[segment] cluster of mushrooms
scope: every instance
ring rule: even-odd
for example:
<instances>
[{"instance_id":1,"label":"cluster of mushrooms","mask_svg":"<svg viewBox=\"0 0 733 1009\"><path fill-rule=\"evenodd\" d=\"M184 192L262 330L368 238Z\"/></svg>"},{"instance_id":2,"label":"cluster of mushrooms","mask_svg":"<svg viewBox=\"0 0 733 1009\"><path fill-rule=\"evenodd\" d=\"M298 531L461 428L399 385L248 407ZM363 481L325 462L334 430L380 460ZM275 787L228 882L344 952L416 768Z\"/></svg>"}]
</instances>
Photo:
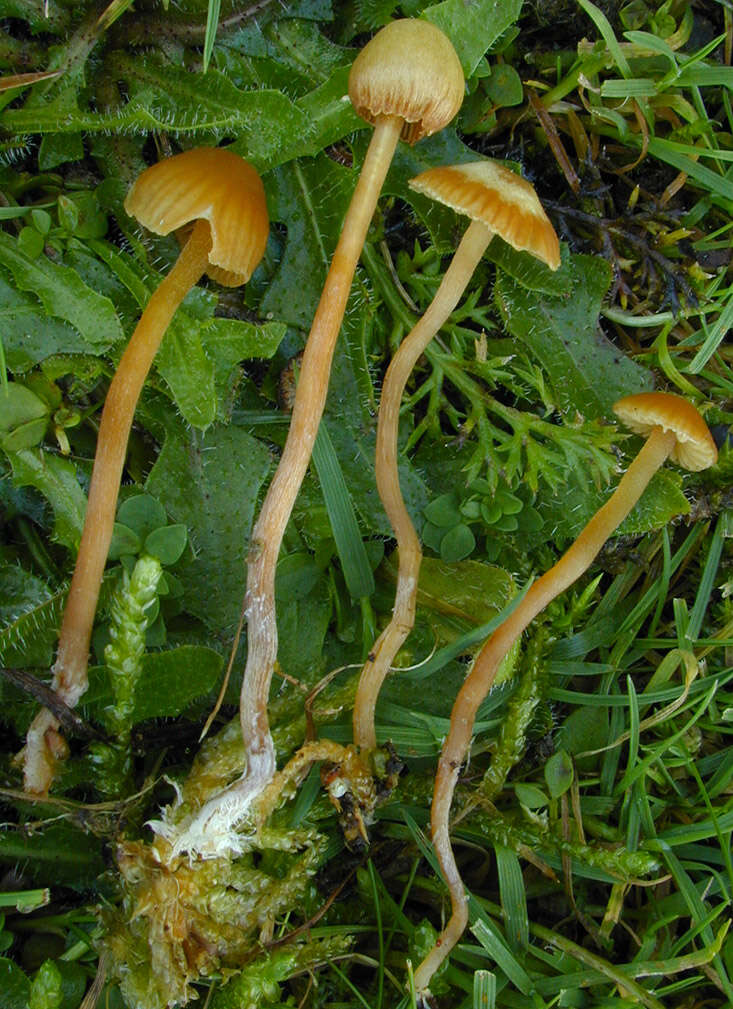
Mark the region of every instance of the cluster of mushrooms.
<instances>
[{"instance_id":1,"label":"cluster of mushrooms","mask_svg":"<svg viewBox=\"0 0 733 1009\"><path fill-rule=\"evenodd\" d=\"M387 171L400 138L411 144L444 128L458 112L465 92L461 64L448 38L427 21L406 19L392 22L373 38L354 61L349 80L349 96L358 114L375 127L302 357L288 438L251 536L247 569L246 607L248 652L239 711L247 765L241 777L181 822L169 816L153 826L167 840L169 857L205 858L244 851L246 834L272 806L277 767L266 707L278 649L275 608L275 570L283 536L307 468L325 404L331 362L356 267ZM189 289L207 272L219 284L244 285L263 256L269 228L264 189L255 169L227 149L201 148L176 155L146 170L128 193L124 209L157 235L175 232L184 244L177 262L150 299L110 385L102 415L84 529L61 629L52 687L65 704L74 708L86 689L91 632L110 543L128 439L138 398L167 326ZM399 547L399 569L393 617L371 650L359 680L353 716L353 746L344 751L343 764L367 767L377 745L374 715L379 690L414 622L421 545L401 496L397 464L397 429L402 394L416 361L455 308L494 234L557 270L560 263L559 241L531 185L505 166L492 160L428 169L410 183L414 189L469 217L470 223L429 308L403 342L385 374L378 420L375 479ZM613 408L622 422L647 439L612 495L553 568L537 580L481 649L458 695L438 765L431 815L432 840L451 898L452 914L444 931L415 973L416 990L424 995L432 977L468 924L467 899L449 840L449 816L453 792L470 744L477 708L490 689L502 659L533 618L588 569L603 544L639 500L653 474L668 458L693 471L714 465L718 454L706 425L695 407L679 396L647 392L622 399ZM44 708L29 729L24 755L26 791L45 795L66 748L55 716ZM335 744L310 744L294 759L296 767L332 754Z\"/></svg>"}]
</instances>

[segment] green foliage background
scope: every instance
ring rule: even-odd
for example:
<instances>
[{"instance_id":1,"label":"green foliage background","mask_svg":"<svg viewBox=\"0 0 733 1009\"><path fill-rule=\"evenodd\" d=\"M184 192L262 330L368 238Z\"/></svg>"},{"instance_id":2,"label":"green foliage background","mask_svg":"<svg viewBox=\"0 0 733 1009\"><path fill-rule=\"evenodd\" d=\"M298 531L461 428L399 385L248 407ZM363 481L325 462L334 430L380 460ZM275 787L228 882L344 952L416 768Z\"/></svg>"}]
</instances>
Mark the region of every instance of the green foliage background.
<instances>
[{"instance_id":1,"label":"green foliage background","mask_svg":"<svg viewBox=\"0 0 733 1009\"><path fill-rule=\"evenodd\" d=\"M118 974L98 952L131 916L113 852L118 841L149 837L145 825L191 768L199 732L216 696L241 611L248 532L287 431L288 364L302 348L369 136L343 95L358 46L393 16L427 16L452 38L467 77L467 99L455 125L395 157L352 291L314 460L286 537L277 577L281 678L273 687L272 716L280 758L290 755L305 736L304 694L337 669L317 705L319 731L348 743L355 672L391 609L394 574L390 530L376 491L373 459L380 384L391 354L430 301L464 226L451 213L412 193L406 182L424 168L488 156L509 158L534 182L563 241L563 264L556 274L495 239L458 310L420 363L408 391L401 432L402 491L426 545L417 623L377 710L380 737L391 739L410 771L378 815L369 852L351 855L312 773L273 829L307 831L308 886L276 899L269 932L253 933L228 985L222 973L196 983L210 1006L411 1006L406 967L431 946L446 900L426 838L432 769L467 662L518 588L551 564L606 496L637 443L614 427L611 407L619 396L660 386L694 397L721 442L721 463L706 475L661 472L589 575L532 629L511 674L480 708L471 760L456 801L455 841L471 898L472 929L433 988L440 1006L727 1006L733 1001L733 947L727 933L731 901L731 466L730 252L733 22L725 3L554 3L377 0L167 4L0 0L0 514L0 626L2 757L0 988L6 1009L76 1009L98 975L101 1006L123 1006ZM81 530L98 419L108 383L142 307L177 254L177 242L144 234L121 206L129 183L153 160L191 146L221 142L249 159L263 175L272 226L265 260L243 292L204 283L191 292L167 333L136 415L117 530L94 639L94 665L70 759L49 801L28 802L14 758L37 705L17 672L48 681L59 620ZM110 707L120 703L105 651L125 581L156 535L163 573L137 643L143 652L128 718L129 749L109 745ZM293 866L266 852L259 880L274 891ZM234 714L246 640L235 660L224 712Z\"/></svg>"}]
</instances>

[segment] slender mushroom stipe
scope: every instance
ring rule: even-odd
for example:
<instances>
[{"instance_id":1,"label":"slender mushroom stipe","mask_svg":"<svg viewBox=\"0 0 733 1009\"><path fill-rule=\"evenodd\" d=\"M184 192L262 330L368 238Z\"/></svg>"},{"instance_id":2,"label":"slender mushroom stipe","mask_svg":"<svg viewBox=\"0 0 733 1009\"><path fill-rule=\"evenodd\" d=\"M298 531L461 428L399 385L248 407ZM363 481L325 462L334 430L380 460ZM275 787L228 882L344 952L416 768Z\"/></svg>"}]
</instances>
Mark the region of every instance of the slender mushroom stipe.
<instances>
[{"instance_id":1,"label":"slender mushroom stipe","mask_svg":"<svg viewBox=\"0 0 733 1009\"><path fill-rule=\"evenodd\" d=\"M449 889L452 907L451 917L435 944L415 972L415 985L418 992L426 993L432 976L459 940L468 922L467 898L450 842L449 817L452 798L461 768L468 752L477 710L493 683L498 667L512 645L535 617L558 595L564 591L586 571L605 542L638 502L652 477L669 457L687 470L699 471L714 465L717 460L717 449L705 422L695 407L682 397L665 393L643 393L623 398L614 405L614 412L627 426L648 438L609 499L589 521L576 540L555 565L532 584L519 605L488 639L475 661L458 695L451 714L450 728L442 749L435 781L431 814L432 840L441 869Z\"/></svg>"},{"instance_id":2,"label":"slender mushroom stipe","mask_svg":"<svg viewBox=\"0 0 733 1009\"><path fill-rule=\"evenodd\" d=\"M448 38L430 22L414 19L393 21L375 35L355 59L349 76L348 94L358 114L375 127L331 263L302 358L288 437L250 539L245 607L248 652L240 699L240 714L247 764L243 777L203 807L175 843L174 850L206 852L209 837L218 847L228 842L238 846L232 826L246 815L253 801L274 776L276 766L267 710L271 680L277 656L277 633L275 603L275 570L283 536L308 465L325 404L331 363L356 268L381 189L400 137L411 144L445 127L458 112L466 89L460 62Z\"/></svg>"},{"instance_id":3,"label":"slender mushroom stipe","mask_svg":"<svg viewBox=\"0 0 733 1009\"><path fill-rule=\"evenodd\" d=\"M171 157L145 170L133 185L125 201L125 210L151 231L163 236L192 226L177 261L150 298L110 383L101 417L84 527L62 622L52 687L69 707L74 707L87 688L87 668L92 628L113 528L118 494L135 409L146 378L169 323L188 291L207 273L225 286L238 286L246 282L264 254L269 227L263 184L254 168L236 154L219 148L199 148ZM24 783L26 791L43 795L49 788L59 750L57 719L45 708L35 718L29 730L24 755Z\"/></svg>"},{"instance_id":4,"label":"slender mushroom stipe","mask_svg":"<svg viewBox=\"0 0 733 1009\"><path fill-rule=\"evenodd\" d=\"M472 218L429 308L405 338L390 364L384 380L379 408L376 453L376 478L380 497L393 529L398 548L399 566L393 617L376 642L362 671L355 700L353 720L355 746L367 751L376 748L375 711L378 694L393 662L414 624L417 585L422 556L420 542L405 505L399 483L397 440L401 399L408 379L422 352L454 310L495 233L517 249L530 252L554 270L561 264L558 238L541 205L533 186L501 163L487 160L428 170L410 181L410 187Z\"/></svg>"}]
</instances>

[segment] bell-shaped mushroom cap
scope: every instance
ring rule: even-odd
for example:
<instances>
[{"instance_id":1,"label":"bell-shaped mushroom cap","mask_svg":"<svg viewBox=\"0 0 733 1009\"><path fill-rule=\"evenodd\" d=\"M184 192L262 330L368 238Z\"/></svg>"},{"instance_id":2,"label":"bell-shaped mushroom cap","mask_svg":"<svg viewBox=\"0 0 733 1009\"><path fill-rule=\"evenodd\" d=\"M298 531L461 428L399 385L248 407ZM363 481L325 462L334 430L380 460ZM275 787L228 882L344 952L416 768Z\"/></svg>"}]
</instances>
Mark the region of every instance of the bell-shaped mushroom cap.
<instances>
[{"instance_id":1,"label":"bell-shaped mushroom cap","mask_svg":"<svg viewBox=\"0 0 733 1009\"><path fill-rule=\"evenodd\" d=\"M485 225L516 249L530 252L554 270L560 266L560 253L558 237L541 204L534 188L530 183L501 163L489 159L452 166L446 166L430 169L410 180L409 185L414 189Z\"/></svg>"},{"instance_id":2,"label":"bell-shaped mushroom cap","mask_svg":"<svg viewBox=\"0 0 733 1009\"><path fill-rule=\"evenodd\" d=\"M197 148L166 159L145 170L133 185L125 200L125 210L147 228L161 236L190 227L197 219L204 219L209 223L212 239L209 274L220 283L235 287L247 281L263 256L269 232L269 222L263 185L257 171L238 155L221 148Z\"/></svg>"},{"instance_id":3,"label":"bell-shaped mushroom cap","mask_svg":"<svg viewBox=\"0 0 733 1009\"><path fill-rule=\"evenodd\" d=\"M404 19L390 22L372 38L356 58L351 68L348 85L349 97L358 115L372 124L379 115L394 115L406 120L401 137L411 144L444 128L456 115L463 101L465 85L461 64L451 42L441 30L427 21L416 19Z\"/></svg>"},{"instance_id":4,"label":"bell-shaped mushroom cap","mask_svg":"<svg viewBox=\"0 0 733 1009\"><path fill-rule=\"evenodd\" d=\"M670 455L671 459L690 471L700 471L716 464L718 456L717 447L701 414L688 400L675 394L659 392L652 392L633 395L623 398L613 405L613 411L631 431L647 437L655 427L660 427L675 434L677 441Z\"/></svg>"}]
</instances>

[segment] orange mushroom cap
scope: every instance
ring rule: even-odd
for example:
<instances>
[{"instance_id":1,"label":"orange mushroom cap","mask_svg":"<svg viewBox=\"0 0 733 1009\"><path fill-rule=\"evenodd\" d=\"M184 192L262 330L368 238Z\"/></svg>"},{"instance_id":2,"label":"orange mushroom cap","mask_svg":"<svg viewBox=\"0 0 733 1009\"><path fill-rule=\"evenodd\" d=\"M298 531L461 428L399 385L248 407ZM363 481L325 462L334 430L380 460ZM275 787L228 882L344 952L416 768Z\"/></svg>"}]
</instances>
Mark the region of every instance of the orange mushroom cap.
<instances>
[{"instance_id":1,"label":"orange mushroom cap","mask_svg":"<svg viewBox=\"0 0 733 1009\"><path fill-rule=\"evenodd\" d=\"M485 225L517 250L530 252L554 270L560 266L559 240L547 216L531 183L499 162L490 159L451 166L443 166L427 170L409 181L410 187Z\"/></svg>"},{"instance_id":2,"label":"orange mushroom cap","mask_svg":"<svg viewBox=\"0 0 733 1009\"><path fill-rule=\"evenodd\" d=\"M637 434L648 436L654 428L659 427L674 434L678 441L669 455L672 460L690 471L700 471L716 464L718 456L717 447L703 418L694 405L684 398L675 394L660 392L648 392L625 397L614 404L613 410L623 423Z\"/></svg>"},{"instance_id":3,"label":"orange mushroom cap","mask_svg":"<svg viewBox=\"0 0 733 1009\"><path fill-rule=\"evenodd\" d=\"M379 115L398 116L406 121L401 137L411 144L444 128L456 115L462 103L465 91L463 70L452 44L445 34L430 22L418 19L402 19L391 22L379 31L356 57L350 72L348 86L349 97L358 115L373 124Z\"/></svg>"},{"instance_id":4,"label":"orange mushroom cap","mask_svg":"<svg viewBox=\"0 0 733 1009\"><path fill-rule=\"evenodd\" d=\"M269 229L269 222L263 185L257 171L240 156L221 148L196 148L161 161L143 172L132 186L124 202L125 211L156 234L165 235L185 229L198 219L207 220L211 231L212 245L209 255L210 268L207 272L217 281L227 286L237 286L246 282L264 255Z\"/></svg>"}]
</instances>

